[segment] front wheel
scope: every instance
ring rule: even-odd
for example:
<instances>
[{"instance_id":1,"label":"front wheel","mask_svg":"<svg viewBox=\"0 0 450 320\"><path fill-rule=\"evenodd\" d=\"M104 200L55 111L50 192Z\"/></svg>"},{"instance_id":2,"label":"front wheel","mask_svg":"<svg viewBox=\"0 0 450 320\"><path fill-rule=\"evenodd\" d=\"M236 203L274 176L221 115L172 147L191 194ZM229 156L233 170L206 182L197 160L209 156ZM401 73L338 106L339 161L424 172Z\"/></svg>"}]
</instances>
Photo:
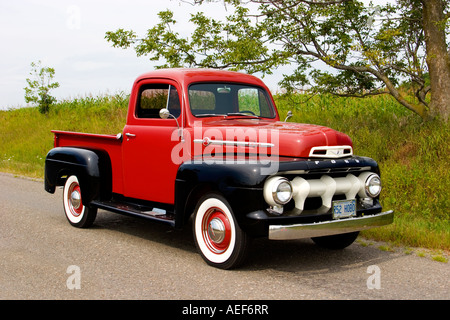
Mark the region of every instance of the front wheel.
<instances>
[{"instance_id":1,"label":"front wheel","mask_svg":"<svg viewBox=\"0 0 450 320\"><path fill-rule=\"evenodd\" d=\"M239 266L244 260L246 256L250 242L250 238L245 232L241 230L235 219L231 209L227 201L222 196L215 194L209 194L201 199L198 203L195 212L193 227L193 231L196 245L202 257L208 265L223 269L230 269Z\"/></svg>"},{"instance_id":2,"label":"front wheel","mask_svg":"<svg viewBox=\"0 0 450 320\"><path fill-rule=\"evenodd\" d=\"M75 175L71 175L73 176L68 177L66 181L64 186L63 197L63 203L65 214L68 220L71 225L80 228L86 228L90 227L93 223L96 217L97 213L97 209L86 206L83 203L81 195L81 190L78 179Z\"/></svg>"}]
</instances>

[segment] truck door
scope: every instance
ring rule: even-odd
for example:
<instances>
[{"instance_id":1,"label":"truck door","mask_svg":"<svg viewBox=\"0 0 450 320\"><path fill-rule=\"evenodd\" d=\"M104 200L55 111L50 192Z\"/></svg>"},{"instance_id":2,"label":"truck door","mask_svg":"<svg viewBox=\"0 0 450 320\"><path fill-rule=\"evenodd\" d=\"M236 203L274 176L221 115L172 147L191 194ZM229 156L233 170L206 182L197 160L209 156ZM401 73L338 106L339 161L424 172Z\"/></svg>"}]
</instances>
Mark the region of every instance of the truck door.
<instances>
[{"instance_id":1,"label":"truck door","mask_svg":"<svg viewBox=\"0 0 450 320\"><path fill-rule=\"evenodd\" d=\"M161 119L158 112L163 108L168 108L170 112L177 120L181 127L182 123L180 91L174 82L164 81L147 80L140 85L136 100L134 114L130 111L124 131L123 139L123 159L124 195L127 197L170 204L174 203L174 193L175 180L179 164L174 163L171 158L171 150L179 143L177 122L173 118Z\"/></svg>"}]
</instances>

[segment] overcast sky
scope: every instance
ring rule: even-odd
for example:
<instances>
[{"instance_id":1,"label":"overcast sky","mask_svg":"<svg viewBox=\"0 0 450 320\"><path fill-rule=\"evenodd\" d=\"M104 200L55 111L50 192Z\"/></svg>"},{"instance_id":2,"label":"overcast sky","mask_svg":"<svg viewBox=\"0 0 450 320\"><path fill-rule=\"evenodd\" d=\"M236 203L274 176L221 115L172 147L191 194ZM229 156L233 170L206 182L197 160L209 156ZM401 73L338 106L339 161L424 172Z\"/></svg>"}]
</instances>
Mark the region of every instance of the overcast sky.
<instances>
[{"instance_id":1,"label":"overcast sky","mask_svg":"<svg viewBox=\"0 0 450 320\"><path fill-rule=\"evenodd\" d=\"M157 13L168 8L175 12L175 18L181 23L188 20L192 11L203 9L177 0L139 0L117 1L91 0L87 1L21 0L19 1L0 1L0 39L1 43L0 58L0 108L25 106L24 95L24 88L31 69L30 63L42 60L42 65L56 68L55 81L60 82L60 87L52 92L59 99L67 99L92 94L115 93L119 91L129 92L134 79L139 75L155 68L154 64L144 57L137 58L133 49L125 50L114 48L104 39L106 31L114 31L119 28L132 29L142 36L148 28L157 23ZM209 10L221 14L224 10L224 6L208 5Z\"/></svg>"},{"instance_id":2,"label":"overcast sky","mask_svg":"<svg viewBox=\"0 0 450 320\"><path fill-rule=\"evenodd\" d=\"M53 91L53 95L60 99L68 99L92 94L115 93L121 91L129 92L136 76L154 69L154 64L145 57L138 58L132 49L126 50L114 48L104 39L106 31L114 31L119 28L132 29L139 35L144 35L146 30L157 23L157 12L167 9L174 11L176 20L184 25L176 27L179 32L189 32L188 20L191 13L202 10L215 17L226 14L224 5L219 3L196 6L177 0L130 0L126 1L110 0L84 0L80 1L32 0L6 1L1 0L0 5L0 39L1 43L0 58L0 109L22 106L26 105L24 98L24 88L31 69L30 63L42 60L42 65L55 68L55 79L61 86ZM266 79L269 86L276 88L277 80Z\"/></svg>"},{"instance_id":3,"label":"overcast sky","mask_svg":"<svg viewBox=\"0 0 450 320\"><path fill-rule=\"evenodd\" d=\"M56 71L55 80L61 85L51 93L58 99L69 99L88 95L113 94L122 91L129 93L134 79L141 74L154 69L155 64L146 57L137 57L133 49L125 50L113 47L104 39L106 31L114 31L119 28L132 29L140 36L144 36L147 30L158 22L157 13L166 9L172 10L178 23L176 31L187 37L193 28L188 22L191 13L202 11L215 18L225 17L227 12L223 2L205 4L201 6L193 6L186 1L176 0L66 0L27 0L11 1L1 0L0 5L0 109L25 106L24 89L31 67L31 63L41 60L43 66L53 67ZM267 76L263 79L272 91L276 91L278 82L282 76L283 70L276 70L273 76ZM284 73L289 72L285 66ZM387 2L383 0L374 3Z\"/></svg>"}]
</instances>

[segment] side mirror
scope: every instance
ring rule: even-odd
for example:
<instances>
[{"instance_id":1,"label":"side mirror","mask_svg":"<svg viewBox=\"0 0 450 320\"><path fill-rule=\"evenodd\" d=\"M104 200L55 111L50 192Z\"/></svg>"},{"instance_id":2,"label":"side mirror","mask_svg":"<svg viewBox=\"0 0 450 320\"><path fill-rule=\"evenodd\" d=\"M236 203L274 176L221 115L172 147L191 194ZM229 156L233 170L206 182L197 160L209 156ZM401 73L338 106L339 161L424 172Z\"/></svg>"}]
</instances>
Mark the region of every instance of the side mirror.
<instances>
[{"instance_id":1,"label":"side mirror","mask_svg":"<svg viewBox=\"0 0 450 320\"><path fill-rule=\"evenodd\" d=\"M160 118L164 119L168 119L171 115L168 109L166 108L164 108L160 110L159 113Z\"/></svg>"},{"instance_id":2,"label":"side mirror","mask_svg":"<svg viewBox=\"0 0 450 320\"><path fill-rule=\"evenodd\" d=\"M184 142L183 129L180 128L177 118L170 113L170 111L166 108L162 108L161 110L160 108L159 114L160 118L164 119L168 119L169 117L173 118L176 122L178 129L178 134L181 139L182 142Z\"/></svg>"},{"instance_id":3,"label":"side mirror","mask_svg":"<svg viewBox=\"0 0 450 320\"><path fill-rule=\"evenodd\" d=\"M288 122L286 121L293 116L293 115L292 111L288 111L287 115L284 122Z\"/></svg>"}]
</instances>

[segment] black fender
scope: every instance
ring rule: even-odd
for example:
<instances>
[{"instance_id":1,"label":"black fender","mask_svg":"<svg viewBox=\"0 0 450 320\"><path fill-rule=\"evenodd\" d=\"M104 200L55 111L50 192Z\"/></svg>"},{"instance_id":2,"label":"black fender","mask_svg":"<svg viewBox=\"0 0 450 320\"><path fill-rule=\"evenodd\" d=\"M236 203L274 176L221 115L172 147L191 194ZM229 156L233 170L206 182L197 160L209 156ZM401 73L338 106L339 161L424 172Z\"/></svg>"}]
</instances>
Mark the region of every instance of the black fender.
<instances>
[{"instance_id":1,"label":"black fender","mask_svg":"<svg viewBox=\"0 0 450 320\"><path fill-rule=\"evenodd\" d=\"M175 202L176 226L180 226L186 222L193 212L199 198L207 193L214 192L221 194L226 198L230 205L240 226L245 226L246 222L245 214L252 211L259 210L264 207L263 188L265 179L271 174L277 171L264 173L264 169L265 165L257 163L253 164L245 163L209 163L192 161L181 164L178 170L175 185Z\"/></svg>"},{"instance_id":2,"label":"black fender","mask_svg":"<svg viewBox=\"0 0 450 320\"><path fill-rule=\"evenodd\" d=\"M80 148L68 147L58 147L49 151L46 157L45 164L45 190L50 193L54 193L56 186L64 185L66 178L71 175L77 175L81 189L83 201L88 203L95 199L107 199L111 197L112 193L112 175L111 162L109 156L106 151L100 150L92 150Z\"/></svg>"}]
</instances>

